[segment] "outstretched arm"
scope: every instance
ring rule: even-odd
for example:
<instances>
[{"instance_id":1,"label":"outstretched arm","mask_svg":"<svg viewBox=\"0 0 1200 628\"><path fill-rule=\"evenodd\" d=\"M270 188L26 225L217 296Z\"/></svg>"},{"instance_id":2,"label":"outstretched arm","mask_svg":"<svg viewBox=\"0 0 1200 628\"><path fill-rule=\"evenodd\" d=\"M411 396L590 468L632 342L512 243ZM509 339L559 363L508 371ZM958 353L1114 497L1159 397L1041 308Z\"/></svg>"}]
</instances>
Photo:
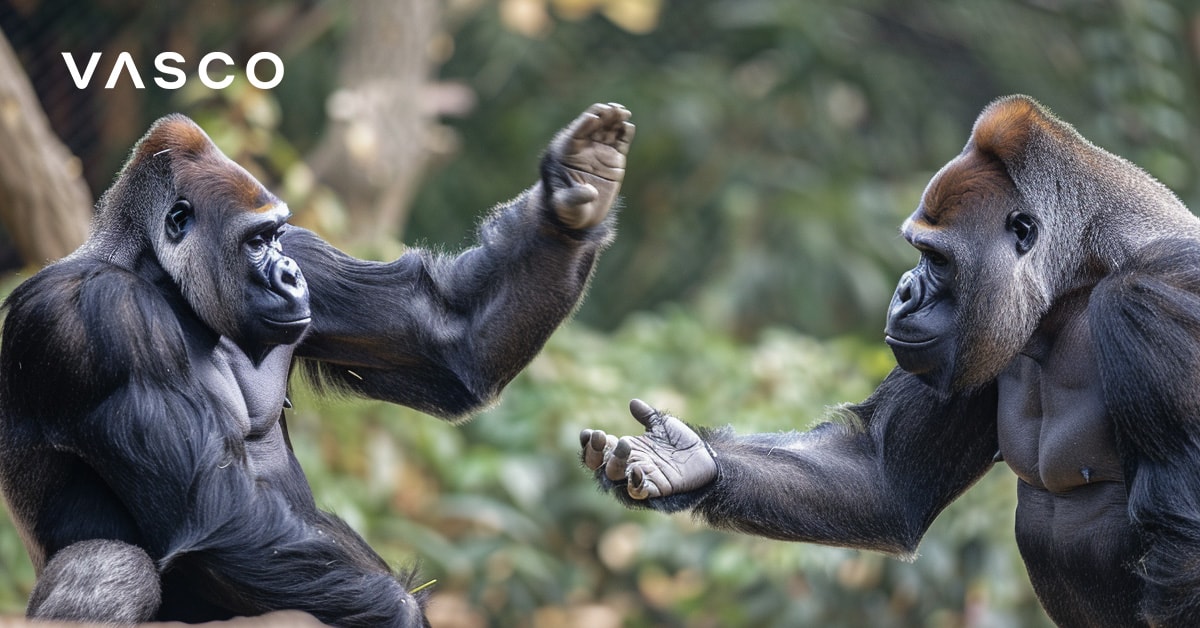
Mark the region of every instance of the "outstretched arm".
<instances>
[{"instance_id":1,"label":"outstretched arm","mask_svg":"<svg viewBox=\"0 0 1200 628\"><path fill-rule=\"evenodd\" d=\"M282 238L284 248L298 263L310 287L313 316L312 330L297 351L318 380L352 392L407 405L445 418L466 414L488 403L536 354L553 331L576 308L591 275L596 258L612 238L612 209L623 178L626 155L635 131L627 110L617 104L594 105L554 138L542 160L540 181L518 198L497 208L480 228L478 245L454 257L416 249L388 264L349 258L306 230L290 229Z\"/></svg>"},{"instance_id":2,"label":"outstretched arm","mask_svg":"<svg viewBox=\"0 0 1200 628\"><path fill-rule=\"evenodd\" d=\"M1105 279L1093 290L1088 311L1098 358L1106 408L1113 419L1129 497L1129 513L1143 543L1145 553L1134 564L1144 583L1143 613L1153 626L1195 626L1200 619L1200 526L1200 394L1200 243L1173 241L1147 246L1124 270Z\"/></svg>"},{"instance_id":3,"label":"outstretched arm","mask_svg":"<svg viewBox=\"0 0 1200 628\"><path fill-rule=\"evenodd\" d=\"M906 372L895 370L866 402L847 408L845 421L823 424L808 432L737 436L730 429L694 431L683 422L635 401L630 410L648 429L645 435L616 439L595 429L582 432L585 465L595 470L601 485L630 507L647 507L668 512L689 509L715 527L785 540L813 542L903 554L914 552L922 535L939 512L989 469L997 452L995 386L972 395L943 399Z\"/></svg>"}]
</instances>

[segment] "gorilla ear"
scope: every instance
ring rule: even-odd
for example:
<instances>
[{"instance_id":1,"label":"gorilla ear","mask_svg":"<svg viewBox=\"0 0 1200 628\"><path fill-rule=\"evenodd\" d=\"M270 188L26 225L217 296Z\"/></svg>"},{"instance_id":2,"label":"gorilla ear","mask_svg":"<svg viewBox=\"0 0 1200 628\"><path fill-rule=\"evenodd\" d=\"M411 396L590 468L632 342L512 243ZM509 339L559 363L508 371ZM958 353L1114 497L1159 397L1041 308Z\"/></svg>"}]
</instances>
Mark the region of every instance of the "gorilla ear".
<instances>
[{"instance_id":1,"label":"gorilla ear","mask_svg":"<svg viewBox=\"0 0 1200 628\"><path fill-rule=\"evenodd\" d=\"M1054 124L1054 119L1038 102L1027 96L1020 94L1001 98L990 104L979 116L972 131L972 142L980 151L994 156L1007 166L1018 160L1026 151L1031 139L1038 130L1050 130Z\"/></svg>"},{"instance_id":2,"label":"gorilla ear","mask_svg":"<svg viewBox=\"0 0 1200 628\"><path fill-rule=\"evenodd\" d=\"M174 242L179 242L190 230L194 222L194 212L191 203L187 200L180 197L166 214L165 225L165 232L168 238Z\"/></svg>"}]
</instances>

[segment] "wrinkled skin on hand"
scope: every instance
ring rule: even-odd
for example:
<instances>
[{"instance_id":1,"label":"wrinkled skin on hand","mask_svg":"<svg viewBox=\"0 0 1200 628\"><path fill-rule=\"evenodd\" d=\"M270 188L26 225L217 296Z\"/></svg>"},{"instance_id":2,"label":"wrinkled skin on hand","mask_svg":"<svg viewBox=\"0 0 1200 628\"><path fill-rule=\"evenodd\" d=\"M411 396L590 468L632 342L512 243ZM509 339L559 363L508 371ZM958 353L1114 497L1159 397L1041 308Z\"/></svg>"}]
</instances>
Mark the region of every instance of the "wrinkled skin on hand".
<instances>
[{"instance_id":1,"label":"wrinkled skin on hand","mask_svg":"<svg viewBox=\"0 0 1200 628\"><path fill-rule=\"evenodd\" d=\"M717 463L711 450L696 432L676 417L660 412L642 401L636 399L630 402L630 412L647 430L641 436L625 436L618 438L601 430L585 429L580 434L583 462L589 469L598 470L603 467L606 478L614 482L627 481L626 489L630 497L640 500L663 497L687 492L706 486L717 478Z\"/></svg>"},{"instance_id":2,"label":"wrinkled skin on hand","mask_svg":"<svg viewBox=\"0 0 1200 628\"><path fill-rule=\"evenodd\" d=\"M552 142L549 151L559 157L569 180L564 187L555 186L550 198L551 204L560 220L569 228L584 229L598 225L605 219L616 198L625 173L626 157L636 129L629 121L630 112L618 103L593 104L561 132Z\"/></svg>"}]
</instances>

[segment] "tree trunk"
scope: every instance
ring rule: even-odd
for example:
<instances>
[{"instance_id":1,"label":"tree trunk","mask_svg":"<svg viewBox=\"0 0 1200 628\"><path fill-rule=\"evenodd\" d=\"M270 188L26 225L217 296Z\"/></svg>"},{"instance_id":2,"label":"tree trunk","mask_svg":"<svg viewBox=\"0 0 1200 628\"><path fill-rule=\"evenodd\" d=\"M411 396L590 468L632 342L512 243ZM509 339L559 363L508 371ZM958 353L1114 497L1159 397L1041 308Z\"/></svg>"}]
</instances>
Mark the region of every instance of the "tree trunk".
<instances>
[{"instance_id":1,"label":"tree trunk","mask_svg":"<svg viewBox=\"0 0 1200 628\"><path fill-rule=\"evenodd\" d=\"M82 176L80 163L53 133L31 85L7 39L0 32L0 148L0 219L23 261L28 264L41 265L69 254L86 239L90 226L92 197Z\"/></svg>"},{"instance_id":2,"label":"tree trunk","mask_svg":"<svg viewBox=\"0 0 1200 628\"><path fill-rule=\"evenodd\" d=\"M322 142L307 160L319 178L337 192L348 208L349 239L360 244L378 244L383 238L399 238L417 181L429 156L430 131L434 126L435 107L429 101L430 77L434 64L430 54L431 44L441 29L439 0L405 0L390 2L360 2L353 5L354 23L344 46L338 88L328 101L330 121Z\"/></svg>"}]
</instances>

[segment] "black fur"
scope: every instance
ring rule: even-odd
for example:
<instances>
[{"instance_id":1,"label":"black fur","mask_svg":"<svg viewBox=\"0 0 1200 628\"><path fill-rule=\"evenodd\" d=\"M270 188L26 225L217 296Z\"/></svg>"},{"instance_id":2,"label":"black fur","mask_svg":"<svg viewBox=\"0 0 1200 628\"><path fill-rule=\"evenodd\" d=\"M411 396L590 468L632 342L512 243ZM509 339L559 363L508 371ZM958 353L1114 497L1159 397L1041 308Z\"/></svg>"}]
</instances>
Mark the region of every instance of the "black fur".
<instances>
[{"instance_id":1,"label":"black fur","mask_svg":"<svg viewBox=\"0 0 1200 628\"><path fill-rule=\"evenodd\" d=\"M286 208L242 169L224 157L192 122L175 115L154 125L99 205L92 238L75 254L42 270L15 290L8 299L0 358L0 483L40 578L28 611L31 616L106 621L137 619L204 621L290 609L307 611L326 623L342 626L414 626L424 624L424 594L411 595L412 574L395 574L358 534L336 517L318 509L282 426L287 380L296 359L324 385L454 418L489 404L578 304L598 254L610 240L612 216L584 230L561 229L542 184L499 208L481 225L478 246L453 257L414 249L390 264L352 259L305 229L284 227ZM543 169L553 170L560 154L552 150ZM96 566L105 566L109 578L97 585Z\"/></svg>"},{"instance_id":2,"label":"black fur","mask_svg":"<svg viewBox=\"0 0 1200 628\"><path fill-rule=\"evenodd\" d=\"M1200 497L1200 405L1200 279L1200 242L1167 240L1148 246L1123 270L1103 280L1092 295L1090 309L1106 402L1117 428L1128 489L1130 518L1145 549L1133 569L1144 581L1143 613L1153 625L1200 626Z\"/></svg>"}]
</instances>

